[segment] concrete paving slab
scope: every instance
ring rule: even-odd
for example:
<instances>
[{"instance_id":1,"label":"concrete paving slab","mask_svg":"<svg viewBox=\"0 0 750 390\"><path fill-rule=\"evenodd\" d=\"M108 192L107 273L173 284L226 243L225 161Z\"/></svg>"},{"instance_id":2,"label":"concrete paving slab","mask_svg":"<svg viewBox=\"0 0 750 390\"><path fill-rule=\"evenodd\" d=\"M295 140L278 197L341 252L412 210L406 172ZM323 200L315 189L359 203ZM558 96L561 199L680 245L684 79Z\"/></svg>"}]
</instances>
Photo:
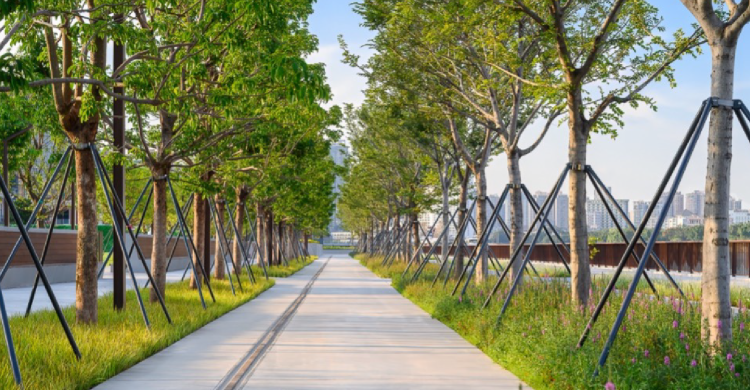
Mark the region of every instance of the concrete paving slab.
<instances>
[{"instance_id":1,"label":"concrete paving slab","mask_svg":"<svg viewBox=\"0 0 750 390\"><path fill-rule=\"evenodd\" d=\"M104 390L145 389L213 389L245 354L253 347L272 324L297 297L315 272L321 267L323 261L316 261L291 277L276 279L276 285L253 300L221 317L165 349L96 387Z\"/></svg>"},{"instance_id":2,"label":"concrete paving slab","mask_svg":"<svg viewBox=\"0 0 750 390\"><path fill-rule=\"evenodd\" d=\"M389 280L379 278L347 255L337 255L333 257L280 337L258 365L245 385L245 389L508 389L529 388L511 373L503 369L480 351L446 326L431 317L392 288Z\"/></svg>"},{"instance_id":3,"label":"concrete paving slab","mask_svg":"<svg viewBox=\"0 0 750 390\"><path fill-rule=\"evenodd\" d=\"M276 341L259 359L250 372L243 386L247 389L517 389L528 387L454 332L395 291L387 280L379 278L347 255L336 253L331 259ZM323 257L290 278L278 279L276 285L252 301L209 324L171 346L100 385L96 389L214 389L257 343L302 291L305 285L323 265L328 256L327 252Z\"/></svg>"}]
</instances>

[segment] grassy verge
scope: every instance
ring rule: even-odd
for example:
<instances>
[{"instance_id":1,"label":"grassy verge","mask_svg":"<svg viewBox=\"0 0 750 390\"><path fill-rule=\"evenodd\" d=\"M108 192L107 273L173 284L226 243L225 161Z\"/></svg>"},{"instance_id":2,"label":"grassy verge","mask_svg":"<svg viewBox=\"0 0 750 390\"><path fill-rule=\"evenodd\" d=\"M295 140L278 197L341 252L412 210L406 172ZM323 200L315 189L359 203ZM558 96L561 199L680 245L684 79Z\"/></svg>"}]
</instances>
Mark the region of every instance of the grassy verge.
<instances>
[{"instance_id":1,"label":"grassy verge","mask_svg":"<svg viewBox=\"0 0 750 390\"><path fill-rule=\"evenodd\" d=\"M323 245L323 249L326 250L352 250L356 249L355 246L345 246L327 245Z\"/></svg>"},{"instance_id":2,"label":"grassy verge","mask_svg":"<svg viewBox=\"0 0 750 390\"><path fill-rule=\"evenodd\" d=\"M319 256L310 256L306 258L301 257L294 259L288 262L288 265L275 265L267 267L268 277L279 277L283 278L291 276L313 262ZM257 265L252 265L252 270L257 279L258 276L263 277L264 275L262 268Z\"/></svg>"},{"instance_id":3,"label":"grassy verge","mask_svg":"<svg viewBox=\"0 0 750 390\"><path fill-rule=\"evenodd\" d=\"M254 298L274 284L273 280L258 280L258 284L250 285L248 278L243 278L244 292L232 295L228 280L211 280L216 302L211 302L205 289L208 310L202 310L197 291L189 288L188 281L168 284L166 295L166 304L173 321L172 325L168 324L158 303L148 303L148 289L142 290L151 324L150 332L145 326L133 291L127 291L127 308L121 312L113 311L111 294L99 298L99 322L95 325L79 325L75 323L75 310L72 306L63 310L83 356L80 362L76 360L53 311L41 311L33 313L27 318L12 317L10 323L26 389L89 389L175 342L231 310ZM16 388L5 348L0 349L0 389Z\"/></svg>"},{"instance_id":4,"label":"grassy verge","mask_svg":"<svg viewBox=\"0 0 750 390\"><path fill-rule=\"evenodd\" d=\"M491 285L472 286L462 301L450 296L450 290L441 286L431 287L429 274L435 271L425 270L426 277L409 285L400 279L400 272L373 268L374 273L393 276L393 285L405 296L478 347L494 360L536 389L601 389L610 381L619 389L750 389L750 335L743 325L750 320L750 316L744 311L733 320L734 343L731 349L712 356L711 349L700 337L700 308L673 297L657 301L647 294L639 293L634 298L608 360L596 379L593 373L606 338L621 303L621 295L614 295L590 333L589 341L580 349L576 348L577 341L608 278L595 278L592 289L592 305L585 307L571 307L569 284L561 279L544 282L527 278L524 286L514 298L499 325L496 320L509 286L505 282L487 309L480 309ZM358 258L366 265L379 265L377 259ZM691 290L689 300L697 298Z\"/></svg>"}]
</instances>

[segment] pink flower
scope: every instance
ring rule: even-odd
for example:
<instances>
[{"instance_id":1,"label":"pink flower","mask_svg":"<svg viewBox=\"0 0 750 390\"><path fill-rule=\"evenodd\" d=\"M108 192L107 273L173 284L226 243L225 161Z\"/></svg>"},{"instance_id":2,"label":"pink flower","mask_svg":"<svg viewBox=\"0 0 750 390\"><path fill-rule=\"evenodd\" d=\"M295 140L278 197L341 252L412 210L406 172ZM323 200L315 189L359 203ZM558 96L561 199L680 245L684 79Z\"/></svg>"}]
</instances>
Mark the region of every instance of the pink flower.
<instances>
[{"instance_id":1,"label":"pink flower","mask_svg":"<svg viewBox=\"0 0 750 390\"><path fill-rule=\"evenodd\" d=\"M741 322L740 325L740 331L744 331L745 326L744 322Z\"/></svg>"},{"instance_id":2,"label":"pink flower","mask_svg":"<svg viewBox=\"0 0 750 390\"><path fill-rule=\"evenodd\" d=\"M685 347L686 351L689 351L689 344L687 343L686 342Z\"/></svg>"},{"instance_id":3,"label":"pink flower","mask_svg":"<svg viewBox=\"0 0 750 390\"><path fill-rule=\"evenodd\" d=\"M666 365L670 365L670 360L669 356L665 356L664 359L664 364Z\"/></svg>"},{"instance_id":4,"label":"pink flower","mask_svg":"<svg viewBox=\"0 0 750 390\"><path fill-rule=\"evenodd\" d=\"M735 373L735 377L739 377L741 375L739 373Z\"/></svg>"},{"instance_id":5,"label":"pink flower","mask_svg":"<svg viewBox=\"0 0 750 390\"><path fill-rule=\"evenodd\" d=\"M726 357L728 361L731 361L733 357L733 356L730 352Z\"/></svg>"},{"instance_id":6,"label":"pink flower","mask_svg":"<svg viewBox=\"0 0 750 390\"><path fill-rule=\"evenodd\" d=\"M644 356L647 357L649 357L649 350L645 350L644 352Z\"/></svg>"},{"instance_id":7,"label":"pink flower","mask_svg":"<svg viewBox=\"0 0 750 390\"><path fill-rule=\"evenodd\" d=\"M734 372L735 368L735 366L732 362L730 365L730 371Z\"/></svg>"},{"instance_id":8,"label":"pink flower","mask_svg":"<svg viewBox=\"0 0 750 390\"><path fill-rule=\"evenodd\" d=\"M694 358L691 362L691 366L694 367L698 366L697 365L697 363L695 359Z\"/></svg>"},{"instance_id":9,"label":"pink flower","mask_svg":"<svg viewBox=\"0 0 750 390\"><path fill-rule=\"evenodd\" d=\"M684 332L680 332L680 337L679 335L680 340L682 340L686 337L685 336Z\"/></svg>"},{"instance_id":10,"label":"pink flower","mask_svg":"<svg viewBox=\"0 0 750 390\"><path fill-rule=\"evenodd\" d=\"M605 390L616 390L616 386L610 381L608 381L605 385Z\"/></svg>"},{"instance_id":11,"label":"pink flower","mask_svg":"<svg viewBox=\"0 0 750 390\"><path fill-rule=\"evenodd\" d=\"M674 329L675 327L675 330L678 326L678 321L674 320L672 325Z\"/></svg>"},{"instance_id":12,"label":"pink flower","mask_svg":"<svg viewBox=\"0 0 750 390\"><path fill-rule=\"evenodd\" d=\"M631 361L634 365L636 362L636 358L635 357L631 359Z\"/></svg>"}]
</instances>

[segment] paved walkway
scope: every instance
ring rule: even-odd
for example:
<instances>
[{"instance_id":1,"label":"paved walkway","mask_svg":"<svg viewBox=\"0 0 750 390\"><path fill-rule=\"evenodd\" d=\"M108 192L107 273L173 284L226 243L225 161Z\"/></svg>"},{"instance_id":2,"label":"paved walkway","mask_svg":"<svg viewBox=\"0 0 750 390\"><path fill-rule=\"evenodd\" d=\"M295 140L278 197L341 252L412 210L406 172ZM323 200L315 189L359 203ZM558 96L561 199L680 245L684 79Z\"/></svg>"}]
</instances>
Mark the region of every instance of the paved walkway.
<instances>
[{"instance_id":1,"label":"paved walkway","mask_svg":"<svg viewBox=\"0 0 750 390\"><path fill-rule=\"evenodd\" d=\"M5 301L8 315L22 315L25 313L32 287L21 287L17 288L3 289L3 297ZM75 305L75 282L68 283L53 283L51 287L60 306L65 307ZM31 311L35 311L53 308L45 289L40 280ZM113 288L112 273L105 272L99 280L98 287L98 295L101 296L112 292ZM167 273L167 282L174 282L179 281L182 277L184 270L172 271ZM136 273L136 279L140 286L144 286L148 281L148 277L146 273ZM128 290L132 290L133 288L129 273L126 276L126 285Z\"/></svg>"},{"instance_id":2,"label":"paved walkway","mask_svg":"<svg viewBox=\"0 0 750 390\"><path fill-rule=\"evenodd\" d=\"M386 280L377 277L353 259L336 252L326 264L327 254L290 278L278 279L276 285L255 299L97 387L97 389L214 389L218 388L273 389L517 389L524 385L516 377L493 362L479 350L396 292Z\"/></svg>"}]
</instances>

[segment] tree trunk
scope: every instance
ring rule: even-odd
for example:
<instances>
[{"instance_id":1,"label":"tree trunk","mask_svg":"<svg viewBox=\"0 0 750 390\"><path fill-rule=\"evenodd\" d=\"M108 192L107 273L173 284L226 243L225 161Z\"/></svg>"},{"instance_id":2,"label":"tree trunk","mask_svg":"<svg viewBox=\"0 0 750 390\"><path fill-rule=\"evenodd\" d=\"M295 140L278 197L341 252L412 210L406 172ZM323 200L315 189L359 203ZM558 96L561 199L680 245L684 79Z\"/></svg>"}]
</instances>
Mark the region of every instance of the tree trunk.
<instances>
[{"instance_id":1,"label":"tree trunk","mask_svg":"<svg viewBox=\"0 0 750 390\"><path fill-rule=\"evenodd\" d=\"M76 319L78 323L96 323L98 319L98 265L99 253L97 225L98 221L96 199L96 174L93 154L90 149L75 151L75 157L77 205L77 213L80 217L78 228L76 260ZM92 131L95 137L96 129Z\"/></svg>"},{"instance_id":2,"label":"tree trunk","mask_svg":"<svg viewBox=\"0 0 750 390\"><path fill-rule=\"evenodd\" d=\"M266 265L270 265L270 260L267 253L266 237L265 226L265 210L260 202L256 202L256 229L257 241L259 256L262 257Z\"/></svg>"},{"instance_id":3,"label":"tree trunk","mask_svg":"<svg viewBox=\"0 0 750 390\"><path fill-rule=\"evenodd\" d=\"M509 183L511 186L509 195L510 215L510 244L509 246L511 255L520 244L524 233L523 224L524 215L523 214L523 191L520 187L522 182L520 167L520 158L517 152L513 152L507 155L507 166L509 177ZM515 261L510 271L510 280L515 280L515 278L523 272L522 267L522 262L524 258L524 251L521 251L517 256ZM519 283L523 283L523 278L520 278Z\"/></svg>"},{"instance_id":4,"label":"tree trunk","mask_svg":"<svg viewBox=\"0 0 750 390\"><path fill-rule=\"evenodd\" d=\"M412 234L411 232L412 238L412 247L413 249L411 254L410 252L410 259L419 251L421 250L420 243L420 226L418 218L418 214L412 214Z\"/></svg>"},{"instance_id":5,"label":"tree trunk","mask_svg":"<svg viewBox=\"0 0 750 390\"><path fill-rule=\"evenodd\" d=\"M244 258L240 244L243 239L245 210L244 197L241 196L241 191L237 190L236 203L237 207L235 208L234 219L234 223L240 235L239 237L234 237L232 252L235 272L240 273L242 272ZM232 229L232 235L234 235L234 229Z\"/></svg>"},{"instance_id":6,"label":"tree trunk","mask_svg":"<svg viewBox=\"0 0 750 390\"><path fill-rule=\"evenodd\" d=\"M440 244L441 248L441 252L442 262L447 261L448 257L449 236L447 232L451 231L450 230L451 219L450 212L450 178L447 178L447 171L441 184L442 196L442 222L443 228L446 232L443 236L441 243L435 243L435 245ZM437 234L443 234L441 232Z\"/></svg>"},{"instance_id":7,"label":"tree trunk","mask_svg":"<svg viewBox=\"0 0 750 390\"><path fill-rule=\"evenodd\" d=\"M477 168L475 175L475 183L477 194L476 219L477 228L476 235L478 241L480 238L487 224L487 207L486 184L486 176L485 167L482 166ZM486 251L477 256L478 263L475 272L475 283L479 284L483 283L487 275L488 269L488 257ZM476 245L480 245L479 241Z\"/></svg>"},{"instance_id":8,"label":"tree trunk","mask_svg":"<svg viewBox=\"0 0 750 390\"><path fill-rule=\"evenodd\" d=\"M214 277L221 280L225 278L225 273L226 267L224 255L222 248L224 244L220 236L221 232L216 231L214 269ZM216 219L216 223L219 227L219 229L223 229L224 225L224 216L226 212L226 204L220 200L218 193L215 197L216 210L217 214Z\"/></svg>"},{"instance_id":9,"label":"tree trunk","mask_svg":"<svg viewBox=\"0 0 750 390\"><path fill-rule=\"evenodd\" d=\"M198 288L194 277L197 275L205 280L205 276L202 274L199 262L202 258L205 252L205 245L204 234L206 234L205 229L205 224L204 220L205 216L205 203L203 198L200 194L196 193L194 195L193 210L194 214L193 229L193 238L197 253L194 253L193 260L194 261L195 273L191 273L190 286L192 288Z\"/></svg>"},{"instance_id":10,"label":"tree trunk","mask_svg":"<svg viewBox=\"0 0 750 390\"><path fill-rule=\"evenodd\" d=\"M586 216L586 177L583 169L586 164L586 154L588 139L588 127L581 113L582 100L580 90L569 94L568 98L569 114L569 161L572 166L569 176L569 224L571 256L571 261L570 265L572 274L571 283L572 303L585 306L588 302L591 284L587 225Z\"/></svg>"},{"instance_id":11,"label":"tree trunk","mask_svg":"<svg viewBox=\"0 0 750 390\"><path fill-rule=\"evenodd\" d=\"M731 269L729 253L729 205L732 150L732 127L733 113L731 107L716 107L712 109L709 127L707 172L705 187L703 254L703 266L701 279L702 293L701 305L703 319L701 333L709 343L721 349L732 342L732 313L730 297L730 287ZM711 96L729 100L733 99L733 90L736 44L735 40L718 39L711 42L712 64L711 87Z\"/></svg>"},{"instance_id":12,"label":"tree trunk","mask_svg":"<svg viewBox=\"0 0 750 390\"><path fill-rule=\"evenodd\" d=\"M164 298L165 294L167 265L166 263L167 251L166 245L167 237L167 184L166 180L154 180L153 193L153 221L152 226L153 230L152 235L153 239L151 257L151 269L153 278L155 283L151 286L149 298L151 302L158 302L157 290ZM156 176L162 176L166 174L160 171L153 174Z\"/></svg>"},{"instance_id":13,"label":"tree trunk","mask_svg":"<svg viewBox=\"0 0 750 390\"><path fill-rule=\"evenodd\" d=\"M269 265L276 265L276 258L274 252L274 245L273 222L273 214L270 210L266 210L265 232L266 248L268 257L267 257Z\"/></svg>"},{"instance_id":14,"label":"tree trunk","mask_svg":"<svg viewBox=\"0 0 750 390\"><path fill-rule=\"evenodd\" d=\"M468 186L470 175L469 177L468 170L461 180L461 186L459 194L459 199L457 219L457 226L461 227L468 215L467 205L468 197ZM463 250L458 250L466 243L462 234L458 239L456 249L457 253L455 257L454 275L457 279L461 276L464 266L464 255ZM448 254L451 248L446 248ZM457 234L462 233L457 230Z\"/></svg>"}]
</instances>

